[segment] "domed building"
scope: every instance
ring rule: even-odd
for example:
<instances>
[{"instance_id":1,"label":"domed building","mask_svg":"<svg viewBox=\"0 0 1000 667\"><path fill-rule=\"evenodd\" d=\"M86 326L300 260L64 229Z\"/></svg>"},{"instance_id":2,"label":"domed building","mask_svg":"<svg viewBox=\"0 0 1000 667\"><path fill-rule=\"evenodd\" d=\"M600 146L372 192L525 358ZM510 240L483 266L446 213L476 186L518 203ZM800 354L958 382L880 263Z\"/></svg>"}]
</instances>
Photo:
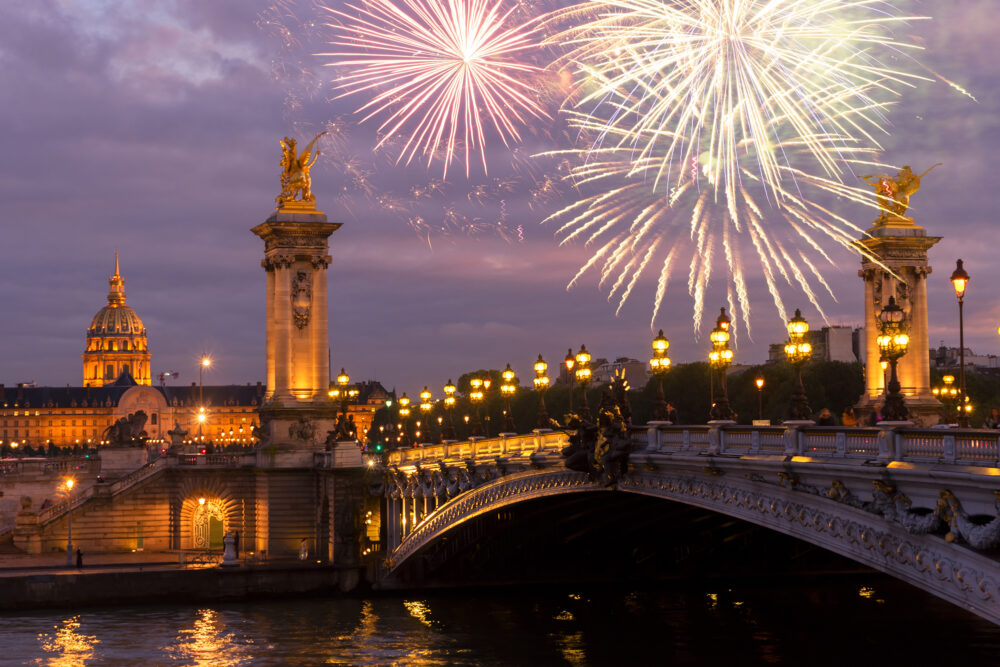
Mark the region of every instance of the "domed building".
<instances>
[{"instance_id":1,"label":"domed building","mask_svg":"<svg viewBox=\"0 0 1000 667\"><path fill-rule=\"evenodd\" d=\"M126 303L123 279L120 275L118 257L116 251L114 276L109 277L110 288L107 305L100 309L94 317L87 333L85 351L83 355L83 387L100 387L114 383L121 377L126 383L130 380L139 385L151 385L150 355L146 331L140 318Z\"/></svg>"}]
</instances>

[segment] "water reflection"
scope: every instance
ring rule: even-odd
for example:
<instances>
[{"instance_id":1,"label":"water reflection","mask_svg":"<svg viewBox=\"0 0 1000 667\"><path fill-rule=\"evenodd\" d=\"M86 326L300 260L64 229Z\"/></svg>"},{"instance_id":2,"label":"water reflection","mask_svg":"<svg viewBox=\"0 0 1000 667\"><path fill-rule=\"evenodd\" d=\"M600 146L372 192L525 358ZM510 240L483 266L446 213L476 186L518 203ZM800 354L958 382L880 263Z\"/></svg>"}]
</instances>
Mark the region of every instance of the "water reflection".
<instances>
[{"instance_id":1,"label":"water reflection","mask_svg":"<svg viewBox=\"0 0 1000 667\"><path fill-rule=\"evenodd\" d=\"M229 667L248 663L253 659L249 645L254 642L250 639L243 640L231 632L226 632L226 624L219 613L211 609L202 609L197 611L197 616L192 627L188 629L182 629L172 644L162 649L175 660L183 660L188 664L200 667Z\"/></svg>"},{"instance_id":2,"label":"water reflection","mask_svg":"<svg viewBox=\"0 0 1000 667\"><path fill-rule=\"evenodd\" d=\"M37 635L42 650L53 655L43 658L36 659L34 663L57 667L75 667L79 665L84 665L95 658L94 646L100 642L96 636L84 634L79 631L81 617L77 615L64 620L61 624L54 626L54 634L45 633Z\"/></svg>"},{"instance_id":3,"label":"water reflection","mask_svg":"<svg viewBox=\"0 0 1000 667\"><path fill-rule=\"evenodd\" d=\"M247 665L258 666L338 664L361 665L576 665L669 664L673 666L759 662L815 663L850 664L860 654L873 664L952 664L955 646L960 646L967 664L993 664L1000 649L1000 628L887 578L865 577L851 580L768 582L764 584L722 586L715 582L670 589L619 587L528 588L466 591L408 597L374 596L364 599L345 597L224 604L201 608L181 605L93 609L73 615L45 612L0 614L0 663L50 665ZM906 634L906 643L884 642L886 634ZM880 627L880 633L857 633L857 627ZM849 642L827 642L830 636L851 637Z\"/></svg>"}]
</instances>

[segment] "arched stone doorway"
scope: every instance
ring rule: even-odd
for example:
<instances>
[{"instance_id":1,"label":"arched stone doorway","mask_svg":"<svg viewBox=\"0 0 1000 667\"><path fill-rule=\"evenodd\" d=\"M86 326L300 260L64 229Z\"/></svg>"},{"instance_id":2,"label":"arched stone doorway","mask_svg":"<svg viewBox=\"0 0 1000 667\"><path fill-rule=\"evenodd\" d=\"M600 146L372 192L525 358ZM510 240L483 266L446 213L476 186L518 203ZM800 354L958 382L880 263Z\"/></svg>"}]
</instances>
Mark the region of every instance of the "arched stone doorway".
<instances>
[{"instance_id":1,"label":"arched stone doorway","mask_svg":"<svg viewBox=\"0 0 1000 667\"><path fill-rule=\"evenodd\" d=\"M192 524L192 544L195 549L223 549L223 540L225 532L225 515L221 503L215 500L206 500L206 502L199 505L195 511Z\"/></svg>"}]
</instances>

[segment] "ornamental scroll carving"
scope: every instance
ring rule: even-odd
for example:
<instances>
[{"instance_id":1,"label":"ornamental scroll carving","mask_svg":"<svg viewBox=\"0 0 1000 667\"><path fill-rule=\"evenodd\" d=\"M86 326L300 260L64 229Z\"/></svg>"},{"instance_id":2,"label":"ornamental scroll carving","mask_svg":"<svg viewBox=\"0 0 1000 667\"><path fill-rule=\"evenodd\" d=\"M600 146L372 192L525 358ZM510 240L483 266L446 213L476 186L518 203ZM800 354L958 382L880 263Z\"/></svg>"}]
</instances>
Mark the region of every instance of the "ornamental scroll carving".
<instances>
[{"instance_id":1,"label":"ornamental scroll carving","mask_svg":"<svg viewBox=\"0 0 1000 667\"><path fill-rule=\"evenodd\" d=\"M311 274L305 271L298 271L292 282L291 290L292 312L295 324L300 329L304 328L309 322L311 309L312 287L312 278Z\"/></svg>"}]
</instances>

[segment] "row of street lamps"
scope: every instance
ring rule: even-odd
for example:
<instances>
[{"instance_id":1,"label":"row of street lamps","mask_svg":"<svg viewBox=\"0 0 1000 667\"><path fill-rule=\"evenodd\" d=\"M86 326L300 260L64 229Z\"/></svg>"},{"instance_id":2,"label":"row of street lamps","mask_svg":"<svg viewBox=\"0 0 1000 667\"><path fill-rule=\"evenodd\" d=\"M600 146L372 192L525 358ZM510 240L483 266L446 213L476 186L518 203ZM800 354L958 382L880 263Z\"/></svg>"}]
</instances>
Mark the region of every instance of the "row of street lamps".
<instances>
[{"instance_id":1,"label":"row of street lamps","mask_svg":"<svg viewBox=\"0 0 1000 667\"><path fill-rule=\"evenodd\" d=\"M878 316L879 334L875 340L881 354L883 371L889 370L882 418L889 421L904 421L908 414L897 373L898 360L907 353L909 342L909 323L903 310L891 295ZM732 420L734 415L728 400L726 373L734 358L733 350L729 347L731 319L722 308L709 337L712 347L709 354L711 397L711 419L722 421ZM802 377L802 368L812 357L812 347L807 338L809 324L798 309L787 324L788 339L784 347L786 360L795 368L795 380L789 413L792 420L808 420L812 415ZM969 407L965 389L963 300L969 277L960 258L951 277L959 304L960 346L960 372L957 392L946 379L946 388L935 388L935 396L959 399L959 426L967 427ZM661 329L653 340L650 369L657 382L657 393L653 413L654 420L663 421L669 419L662 381L670 369L669 342ZM565 369L582 389L581 419L592 420L587 398L587 385L592 381L591 355L583 344L575 355L570 348L564 360ZM480 406L492 383L489 377L470 378L469 399L474 408L472 418L465 416L473 436L482 436ZM509 363L502 372L500 391L504 401L504 429L510 433L516 431L510 402L517 389L516 376ZM534 365L535 375L533 383L539 395L537 426L543 428L549 423L543 396L550 383L546 373L548 366L540 354ZM455 405L456 386L450 380L444 388L447 426L442 426L442 439L455 439L452 411ZM427 427L433 408L430 392L426 386L421 393L420 409ZM410 400L405 393L399 398L399 413L404 434L410 413ZM755 382L758 390L758 416L762 419L762 392L765 379L758 377ZM343 388L349 382L343 370L337 381ZM341 389L342 411L346 414L347 395ZM718 397L714 396L716 378L718 382ZM572 413L572 390L569 407Z\"/></svg>"}]
</instances>

